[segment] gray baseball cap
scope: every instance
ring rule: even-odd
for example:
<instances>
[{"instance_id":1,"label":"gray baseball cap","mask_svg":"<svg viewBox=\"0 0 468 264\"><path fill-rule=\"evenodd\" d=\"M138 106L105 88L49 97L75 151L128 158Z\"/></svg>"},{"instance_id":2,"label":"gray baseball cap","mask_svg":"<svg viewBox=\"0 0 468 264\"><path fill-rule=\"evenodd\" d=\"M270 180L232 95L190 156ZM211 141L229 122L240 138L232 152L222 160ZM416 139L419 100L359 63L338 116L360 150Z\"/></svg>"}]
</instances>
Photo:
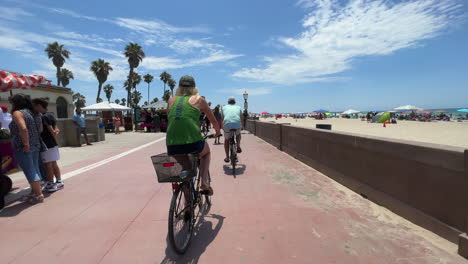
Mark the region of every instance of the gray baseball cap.
<instances>
[{"instance_id":1,"label":"gray baseball cap","mask_svg":"<svg viewBox=\"0 0 468 264\"><path fill-rule=\"evenodd\" d=\"M186 76L182 76L179 81L179 86L184 87L196 87L196 85L195 81L193 77L188 75L184 75Z\"/></svg>"}]
</instances>

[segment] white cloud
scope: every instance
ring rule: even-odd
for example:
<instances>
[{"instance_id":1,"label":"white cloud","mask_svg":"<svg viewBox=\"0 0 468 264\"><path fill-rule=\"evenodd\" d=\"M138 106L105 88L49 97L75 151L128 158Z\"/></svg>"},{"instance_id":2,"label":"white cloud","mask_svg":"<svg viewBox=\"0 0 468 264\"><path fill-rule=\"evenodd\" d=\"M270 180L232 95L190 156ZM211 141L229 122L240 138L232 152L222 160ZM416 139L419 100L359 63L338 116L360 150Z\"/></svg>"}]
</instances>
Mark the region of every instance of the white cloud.
<instances>
[{"instance_id":1,"label":"white cloud","mask_svg":"<svg viewBox=\"0 0 468 264\"><path fill-rule=\"evenodd\" d=\"M22 52L34 52L37 50L31 46L28 42L11 36L5 35L0 31L0 48L5 49L7 49Z\"/></svg>"},{"instance_id":2,"label":"white cloud","mask_svg":"<svg viewBox=\"0 0 468 264\"><path fill-rule=\"evenodd\" d=\"M119 17L121 18L117 18L112 22L122 27L130 29L134 31L157 34L172 33L208 33L211 31L209 28L201 26L193 27L179 27L171 25L163 21L159 20L144 20L129 18L125 18Z\"/></svg>"},{"instance_id":3,"label":"white cloud","mask_svg":"<svg viewBox=\"0 0 468 264\"><path fill-rule=\"evenodd\" d=\"M353 59L360 56L381 55L387 55L401 49L415 46L422 40L436 37L454 23L458 19L461 6L457 0L419 0L399 2L380 0L350 0L344 5L340 5L336 0L322 0L316 1L302 0L297 3L308 8L313 6L314 10L304 18L302 23L305 29L297 38L280 38L278 42L296 50L293 54L281 56L271 56L264 58L266 66L254 68L244 68L234 73L234 77L249 79L256 81L283 84L292 84L328 80L334 74L350 69Z\"/></svg>"},{"instance_id":4,"label":"white cloud","mask_svg":"<svg viewBox=\"0 0 468 264\"><path fill-rule=\"evenodd\" d=\"M243 55L238 55L234 54L224 53L221 51L217 51L203 58L198 58L186 60L185 61L177 58L165 57L153 57L149 56L144 59L141 66L147 69L154 70L161 70L176 69L188 67L193 67L197 66L208 65L218 62L228 61L234 58L238 57Z\"/></svg>"},{"instance_id":5,"label":"white cloud","mask_svg":"<svg viewBox=\"0 0 468 264\"><path fill-rule=\"evenodd\" d=\"M2 10L2 14L0 18L1 19L16 21L24 19L24 17L29 16L29 17L34 15L33 14L22 9L13 7L0 6L0 10Z\"/></svg>"},{"instance_id":6,"label":"white cloud","mask_svg":"<svg viewBox=\"0 0 468 264\"><path fill-rule=\"evenodd\" d=\"M166 57L155 57L149 56L144 59L141 65L143 67L150 70L165 70L182 68L184 67L183 62L179 59L172 58Z\"/></svg>"},{"instance_id":7,"label":"white cloud","mask_svg":"<svg viewBox=\"0 0 468 264\"><path fill-rule=\"evenodd\" d=\"M73 17L76 18L84 19L94 21L109 21L109 20L102 18L98 18L96 17L83 15L78 13L71 10L60 8L54 8L44 7L39 5L35 5L37 6L45 9L51 12L60 14Z\"/></svg>"},{"instance_id":8,"label":"white cloud","mask_svg":"<svg viewBox=\"0 0 468 264\"><path fill-rule=\"evenodd\" d=\"M270 88L234 88L232 89L224 89L218 90L218 92L223 93L235 95L243 95L245 91L246 92L251 96L271 94L272 93L272 89Z\"/></svg>"},{"instance_id":9,"label":"white cloud","mask_svg":"<svg viewBox=\"0 0 468 264\"><path fill-rule=\"evenodd\" d=\"M215 50L219 49L224 48L224 46L219 44L213 43L209 43L202 40L192 39L186 39L188 38L180 40L176 39L169 44L168 47L178 51L181 53L188 53L193 52L194 49L211 50Z\"/></svg>"}]
</instances>

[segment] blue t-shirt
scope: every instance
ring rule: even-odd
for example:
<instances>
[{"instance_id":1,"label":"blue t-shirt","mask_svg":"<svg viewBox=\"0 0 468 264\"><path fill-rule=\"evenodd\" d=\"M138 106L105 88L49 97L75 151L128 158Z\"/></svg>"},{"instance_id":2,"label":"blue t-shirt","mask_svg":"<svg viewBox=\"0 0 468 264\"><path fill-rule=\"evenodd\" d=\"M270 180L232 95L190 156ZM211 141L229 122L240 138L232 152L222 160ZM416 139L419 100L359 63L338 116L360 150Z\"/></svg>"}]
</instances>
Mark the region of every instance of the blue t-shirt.
<instances>
[{"instance_id":1,"label":"blue t-shirt","mask_svg":"<svg viewBox=\"0 0 468 264\"><path fill-rule=\"evenodd\" d=\"M240 116L242 113L241 107L237 105L233 105L229 104L228 105L224 105L222 108L222 114L224 118L223 127L227 130L236 129L240 129L241 127L241 121Z\"/></svg>"},{"instance_id":2,"label":"blue t-shirt","mask_svg":"<svg viewBox=\"0 0 468 264\"><path fill-rule=\"evenodd\" d=\"M76 122L81 128L85 128L85 118L81 115L75 114L72 120Z\"/></svg>"}]
</instances>

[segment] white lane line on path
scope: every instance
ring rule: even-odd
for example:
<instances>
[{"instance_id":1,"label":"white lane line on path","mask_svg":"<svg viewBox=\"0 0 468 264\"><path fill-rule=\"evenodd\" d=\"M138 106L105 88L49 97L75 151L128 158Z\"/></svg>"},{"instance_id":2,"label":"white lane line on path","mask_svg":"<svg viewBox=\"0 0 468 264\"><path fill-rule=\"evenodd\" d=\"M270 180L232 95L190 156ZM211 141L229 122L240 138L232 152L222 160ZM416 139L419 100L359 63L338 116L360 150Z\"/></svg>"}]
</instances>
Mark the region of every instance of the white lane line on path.
<instances>
[{"instance_id":1,"label":"white lane line on path","mask_svg":"<svg viewBox=\"0 0 468 264\"><path fill-rule=\"evenodd\" d=\"M80 174L96 168L102 166L106 164L135 152L152 145L162 141L166 139L166 136L156 140L145 144L135 148L129 150L101 161L95 163L67 173L61 176L63 180L68 179ZM30 187L27 187L13 193L8 194L5 198L5 204L9 204L19 199L24 195L30 192Z\"/></svg>"},{"instance_id":2,"label":"white lane line on path","mask_svg":"<svg viewBox=\"0 0 468 264\"><path fill-rule=\"evenodd\" d=\"M164 137L159 139L140 146L117 155L111 157L101 161L95 163L67 173L63 175L62 174L62 179L67 179L75 176L85 172L96 168L106 164L135 152L166 139L166 137Z\"/></svg>"}]
</instances>

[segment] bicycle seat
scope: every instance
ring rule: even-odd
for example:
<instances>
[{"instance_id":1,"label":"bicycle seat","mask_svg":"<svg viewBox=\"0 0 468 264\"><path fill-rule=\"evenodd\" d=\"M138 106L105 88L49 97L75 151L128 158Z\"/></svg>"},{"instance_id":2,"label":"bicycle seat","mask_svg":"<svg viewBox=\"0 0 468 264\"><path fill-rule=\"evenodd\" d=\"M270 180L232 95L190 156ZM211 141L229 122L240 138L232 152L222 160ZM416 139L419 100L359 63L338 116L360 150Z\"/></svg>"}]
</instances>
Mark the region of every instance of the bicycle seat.
<instances>
[{"instance_id":1,"label":"bicycle seat","mask_svg":"<svg viewBox=\"0 0 468 264\"><path fill-rule=\"evenodd\" d=\"M233 132L237 132L237 129L232 129L229 131Z\"/></svg>"}]
</instances>

